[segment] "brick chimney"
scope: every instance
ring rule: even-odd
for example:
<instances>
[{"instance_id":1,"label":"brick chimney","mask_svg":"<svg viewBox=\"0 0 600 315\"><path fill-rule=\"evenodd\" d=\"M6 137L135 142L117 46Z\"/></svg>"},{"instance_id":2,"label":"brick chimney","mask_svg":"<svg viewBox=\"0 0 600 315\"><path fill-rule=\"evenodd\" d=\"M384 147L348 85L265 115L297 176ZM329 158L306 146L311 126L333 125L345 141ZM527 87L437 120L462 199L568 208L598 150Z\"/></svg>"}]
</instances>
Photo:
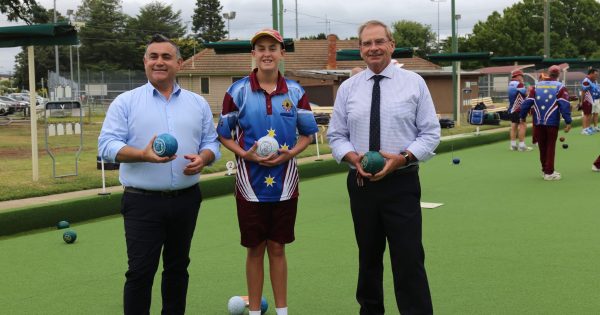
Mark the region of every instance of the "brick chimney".
<instances>
[{"instance_id":1,"label":"brick chimney","mask_svg":"<svg viewBox=\"0 0 600 315\"><path fill-rule=\"evenodd\" d=\"M327 64L326 69L331 70L337 69L336 55L337 47L337 41L338 37L334 34L331 34L327 36L328 48L328 53Z\"/></svg>"}]
</instances>

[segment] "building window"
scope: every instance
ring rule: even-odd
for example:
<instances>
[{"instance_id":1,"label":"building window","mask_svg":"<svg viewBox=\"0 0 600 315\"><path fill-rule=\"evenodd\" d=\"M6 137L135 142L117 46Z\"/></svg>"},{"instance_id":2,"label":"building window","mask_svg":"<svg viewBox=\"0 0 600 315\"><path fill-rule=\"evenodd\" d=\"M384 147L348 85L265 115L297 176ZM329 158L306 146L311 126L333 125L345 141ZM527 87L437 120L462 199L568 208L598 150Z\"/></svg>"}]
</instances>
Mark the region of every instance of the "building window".
<instances>
[{"instance_id":1,"label":"building window","mask_svg":"<svg viewBox=\"0 0 600 315\"><path fill-rule=\"evenodd\" d=\"M209 94L210 90L209 89L209 78L207 77L201 77L200 80L200 90L201 94Z\"/></svg>"},{"instance_id":2,"label":"building window","mask_svg":"<svg viewBox=\"0 0 600 315\"><path fill-rule=\"evenodd\" d=\"M237 81L241 79L243 79L243 77L232 77L231 80L232 82L230 83L235 83Z\"/></svg>"}]
</instances>

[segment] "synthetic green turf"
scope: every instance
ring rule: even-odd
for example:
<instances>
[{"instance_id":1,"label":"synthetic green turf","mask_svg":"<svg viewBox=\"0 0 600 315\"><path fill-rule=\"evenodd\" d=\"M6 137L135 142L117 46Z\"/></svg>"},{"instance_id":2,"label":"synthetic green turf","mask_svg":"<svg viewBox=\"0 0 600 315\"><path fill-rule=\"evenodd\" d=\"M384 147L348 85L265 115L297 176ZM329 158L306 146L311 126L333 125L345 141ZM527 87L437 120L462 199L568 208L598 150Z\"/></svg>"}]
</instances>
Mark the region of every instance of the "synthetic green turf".
<instances>
[{"instance_id":1,"label":"synthetic green turf","mask_svg":"<svg viewBox=\"0 0 600 315\"><path fill-rule=\"evenodd\" d=\"M582 136L579 128L566 135L569 150L557 147L556 168L564 176L560 182L542 181L537 152L512 152L508 150L508 141L439 155L421 166L423 201L445 203L442 207L424 210L424 242L428 275L436 314L594 314L600 309L599 288L600 232L597 226L600 216L595 194L600 174L591 171L591 163L600 152L600 135ZM0 239L0 314L118 314L122 312L122 289L126 264L122 220L119 215L71 227L79 233L76 243L68 246L61 239L62 231L46 230ZM358 314L358 307L354 298L357 267L357 254L345 185L345 173L303 181L296 230L297 241L287 247L289 270L289 306L291 314ZM233 196L205 200L202 206L192 250L188 304L188 314L226 314L226 301L233 295L246 295L244 271L245 250L240 246ZM386 255L385 296L387 313L396 314L389 264ZM160 271L155 281L152 314L160 314ZM266 271L265 293L271 308L268 314L274 314L272 294ZM460 157L460 165L451 164L452 157Z\"/></svg>"}]
</instances>

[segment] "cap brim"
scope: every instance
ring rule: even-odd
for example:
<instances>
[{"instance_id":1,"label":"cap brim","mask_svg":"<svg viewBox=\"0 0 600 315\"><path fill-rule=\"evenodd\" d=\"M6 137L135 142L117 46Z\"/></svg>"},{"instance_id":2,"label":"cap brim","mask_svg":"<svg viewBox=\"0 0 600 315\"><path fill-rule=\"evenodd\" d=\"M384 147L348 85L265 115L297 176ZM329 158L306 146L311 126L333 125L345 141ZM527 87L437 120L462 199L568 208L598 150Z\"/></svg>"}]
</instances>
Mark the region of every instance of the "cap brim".
<instances>
[{"instance_id":1,"label":"cap brim","mask_svg":"<svg viewBox=\"0 0 600 315\"><path fill-rule=\"evenodd\" d=\"M254 45L256 41L260 38L264 37L268 37L272 38L276 41L282 44L283 44L283 41L279 39L274 35L268 32L260 32L256 34L255 34L251 40L251 44Z\"/></svg>"}]
</instances>

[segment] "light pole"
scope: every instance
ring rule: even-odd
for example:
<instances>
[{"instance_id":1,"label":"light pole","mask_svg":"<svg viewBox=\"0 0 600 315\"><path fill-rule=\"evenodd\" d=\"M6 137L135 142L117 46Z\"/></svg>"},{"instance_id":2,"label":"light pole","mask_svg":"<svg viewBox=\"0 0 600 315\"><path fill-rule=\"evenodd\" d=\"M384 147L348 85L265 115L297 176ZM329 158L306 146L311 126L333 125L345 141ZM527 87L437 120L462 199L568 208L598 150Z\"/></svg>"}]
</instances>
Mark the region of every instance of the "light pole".
<instances>
[{"instance_id":1,"label":"light pole","mask_svg":"<svg viewBox=\"0 0 600 315\"><path fill-rule=\"evenodd\" d=\"M550 58L550 40L549 35L550 19L549 4L550 0L544 0L544 52L545 58Z\"/></svg>"},{"instance_id":2,"label":"light pole","mask_svg":"<svg viewBox=\"0 0 600 315\"><path fill-rule=\"evenodd\" d=\"M444 2L447 0L429 0L432 2L437 3L438 8L437 15L437 42L438 48L439 50L440 40L440 2Z\"/></svg>"},{"instance_id":3,"label":"light pole","mask_svg":"<svg viewBox=\"0 0 600 315\"><path fill-rule=\"evenodd\" d=\"M223 13L223 17L227 20L227 27L228 33L227 38L230 39L230 20L235 19L236 15L236 13L235 11L231 11L227 13Z\"/></svg>"},{"instance_id":4,"label":"light pole","mask_svg":"<svg viewBox=\"0 0 600 315\"><path fill-rule=\"evenodd\" d=\"M71 98L73 98L73 62L72 45L69 45L70 65L70 82L69 86L71 86ZM74 12L72 9L68 9L67 11L67 15L69 20L69 24L71 24L71 16L72 16Z\"/></svg>"},{"instance_id":5,"label":"light pole","mask_svg":"<svg viewBox=\"0 0 600 315\"><path fill-rule=\"evenodd\" d=\"M459 29L458 22L461 18L461 15L459 14L455 14L456 24L456 36L459 37Z\"/></svg>"},{"instance_id":6,"label":"light pole","mask_svg":"<svg viewBox=\"0 0 600 315\"><path fill-rule=\"evenodd\" d=\"M55 63L57 79L58 81L59 73L59 58L58 45L55 45ZM56 23L57 23L56 9L56 0L54 0L53 18L53 22Z\"/></svg>"}]
</instances>

